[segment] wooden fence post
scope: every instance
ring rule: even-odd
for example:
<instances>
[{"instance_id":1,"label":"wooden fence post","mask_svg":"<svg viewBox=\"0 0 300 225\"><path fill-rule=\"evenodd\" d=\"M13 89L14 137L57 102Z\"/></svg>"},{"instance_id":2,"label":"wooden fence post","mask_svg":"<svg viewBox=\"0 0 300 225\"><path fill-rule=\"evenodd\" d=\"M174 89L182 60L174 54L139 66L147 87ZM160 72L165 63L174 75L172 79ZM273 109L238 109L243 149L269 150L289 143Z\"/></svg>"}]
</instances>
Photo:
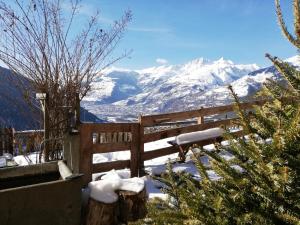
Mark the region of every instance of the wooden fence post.
<instances>
[{"instance_id":1,"label":"wooden fence post","mask_svg":"<svg viewBox=\"0 0 300 225\"><path fill-rule=\"evenodd\" d=\"M3 155L4 146L3 148L4 142L4 129L2 128L0 128L0 155Z\"/></svg>"},{"instance_id":2,"label":"wooden fence post","mask_svg":"<svg viewBox=\"0 0 300 225\"><path fill-rule=\"evenodd\" d=\"M140 141L140 125L139 123L135 123L131 125L132 140L131 141L131 154L130 165L131 177L136 177L139 175L140 159L140 153L139 149Z\"/></svg>"},{"instance_id":3,"label":"wooden fence post","mask_svg":"<svg viewBox=\"0 0 300 225\"><path fill-rule=\"evenodd\" d=\"M45 161L49 161L50 147L49 138L50 140L50 128L49 119L50 121L49 114L49 95L47 92L45 97L44 104L44 157Z\"/></svg>"},{"instance_id":4,"label":"wooden fence post","mask_svg":"<svg viewBox=\"0 0 300 225\"><path fill-rule=\"evenodd\" d=\"M202 116L198 117L197 122L199 124L203 124L204 122L204 118L205 117ZM203 108L202 106L200 110L204 109Z\"/></svg>"},{"instance_id":5,"label":"wooden fence post","mask_svg":"<svg viewBox=\"0 0 300 225\"><path fill-rule=\"evenodd\" d=\"M6 151L9 151L7 152L13 155L14 151L14 143L13 145L14 139L14 129L10 127L11 128L7 128L6 131L7 131L6 134L7 135L6 142Z\"/></svg>"},{"instance_id":6,"label":"wooden fence post","mask_svg":"<svg viewBox=\"0 0 300 225\"><path fill-rule=\"evenodd\" d=\"M139 165L139 176L141 176L145 175L144 166L144 162L143 158L144 152L144 128L142 119L142 115L139 115L139 158L140 156Z\"/></svg>"},{"instance_id":7,"label":"wooden fence post","mask_svg":"<svg viewBox=\"0 0 300 225\"><path fill-rule=\"evenodd\" d=\"M92 181L92 166L93 162L92 155L92 150L93 144L92 133L90 127L86 125L82 124L81 124L79 128L80 134L80 154L79 158L80 162L79 168L80 172L84 174L83 181L85 186L86 185L91 181Z\"/></svg>"},{"instance_id":8,"label":"wooden fence post","mask_svg":"<svg viewBox=\"0 0 300 225\"><path fill-rule=\"evenodd\" d=\"M9 153L13 155L14 151L14 143L13 145L14 139L14 129L12 128L0 128L0 155L3 155L3 153Z\"/></svg>"},{"instance_id":9,"label":"wooden fence post","mask_svg":"<svg viewBox=\"0 0 300 225\"><path fill-rule=\"evenodd\" d=\"M76 128L77 130L80 124L80 100L79 93L76 93L76 104L75 102L76 106L75 104L76 109L75 107L76 121Z\"/></svg>"}]
</instances>

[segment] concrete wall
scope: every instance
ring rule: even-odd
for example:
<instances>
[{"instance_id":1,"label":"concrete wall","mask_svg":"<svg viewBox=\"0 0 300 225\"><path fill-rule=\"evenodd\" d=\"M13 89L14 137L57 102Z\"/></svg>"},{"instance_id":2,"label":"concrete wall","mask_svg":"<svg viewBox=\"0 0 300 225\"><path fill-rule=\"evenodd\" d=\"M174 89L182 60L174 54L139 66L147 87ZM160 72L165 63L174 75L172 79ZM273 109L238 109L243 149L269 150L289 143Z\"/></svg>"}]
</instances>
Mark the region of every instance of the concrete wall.
<instances>
[{"instance_id":1,"label":"concrete wall","mask_svg":"<svg viewBox=\"0 0 300 225\"><path fill-rule=\"evenodd\" d=\"M19 224L24 225L80 225L81 207L81 194L82 180L80 176L71 180L58 180L23 186L5 189L0 190L0 225L17 225ZM40 177L46 177L49 175L40 173L33 176L21 177L13 179L7 179L5 182L12 182L16 184L18 183L18 179L22 179L22 183L27 179L29 179L31 184L35 179L40 182ZM49 179L53 179L53 173L52 173Z\"/></svg>"}]
</instances>

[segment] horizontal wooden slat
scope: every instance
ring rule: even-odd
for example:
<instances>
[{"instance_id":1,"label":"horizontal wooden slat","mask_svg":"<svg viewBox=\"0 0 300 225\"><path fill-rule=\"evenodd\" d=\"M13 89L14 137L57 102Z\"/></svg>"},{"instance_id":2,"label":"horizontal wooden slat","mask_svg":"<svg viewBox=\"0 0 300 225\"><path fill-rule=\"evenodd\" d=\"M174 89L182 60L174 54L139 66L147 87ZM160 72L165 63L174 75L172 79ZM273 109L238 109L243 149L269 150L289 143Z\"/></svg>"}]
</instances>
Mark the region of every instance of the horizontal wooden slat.
<instances>
[{"instance_id":1,"label":"horizontal wooden slat","mask_svg":"<svg viewBox=\"0 0 300 225\"><path fill-rule=\"evenodd\" d=\"M142 156L142 160L144 161L153 159L159 157L175 153L179 152L179 148L172 146L164 148L151 151L144 152Z\"/></svg>"},{"instance_id":2,"label":"horizontal wooden slat","mask_svg":"<svg viewBox=\"0 0 300 225\"><path fill-rule=\"evenodd\" d=\"M106 153L120 151L130 150L131 148L131 143L107 143L101 144L95 143L97 144L93 144L93 153Z\"/></svg>"},{"instance_id":3,"label":"horizontal wooden slat","mask_svg":"<svg viewBox=\"0 0 300 225\"><path fill-rule=\"evenodd\" d=\"M148 134L145 134L142 140L145 143L162 139L179 135L179 134L197 131L203 130L211 128L218 127L222 125L227 125L225 126L232 124L232 122L236 119L225 119L227 120L222 120L218 121L205 123L196 125L193 125L185 127L171 129L157 132Z\"/></svg>"},{"instance_id":4,"label":"horizontal wooden slat","mask_svg":"<svg viewBox=\"0 0 300 225\"><path fill-rule=\"evenodd\" d=\"M239 131L232 132L232 134L238 137L243 136L244 135L244 131L243 130L239 130Z\"/></svg>"},{"instance_id":5,"label":"horizontal wooden slat","mask_svg":"<svg viewBox=\"0 0 300 225\"><path fill-rule=\"evenodd\" d=\"M169 122L181 120L189 119L197 117L206 116L223 113L230 112L234 110L234 106L233 104L231 105L220 106L208 108L203 108L195 110L188 111L163 114L156 115L142 116L140 118L140 123L141 121L142 126L150 126L157 125L163 122ZM261 105L266 102L264 101L252 101L254 102L241 103L241 108L244 109L249 109L253 107L253 105Z\"/></svg>"},{"instance_id":6,"label":"horizontal wooden slat","mask_svg":"<svg viewBox=\"0 0 300 225\"><path fill-rule=\"evenodd\" d=\"M175 146L171 146L165 148L153 150L154 151L148 151L143 153L142 158L143 161L149 160L163 156L179 152L179 148ZM216 138L211 139L203 140L202 141L190 143L191 144L181 145L184 148L189 147L193 144L201 146L203 146L215 143L216 142ZM243 131L237 131L232 133L237 136L241 136L243 135ZM220 136L218 141L222 141L220 140L224 139Z\"/></svg>"},{"instance_id":7,"label":"horizontal wooden slat","mask_svg":"<svg viewBox=\"0 0 300 225\"><path fill-rule=\"evenodd\" d=\"M197 124L197 120L192 120L188 121L183 121L169 122L165 122L159 123L158 127L159 126L165 126L180 125L190 125Z\"/></svg>"},{"instance_id":8,"label":"horizontal wooden slat","mask_svg":"<svg viewBox=\"0 0 300 225\"><path fill-rule=\"evenodd\" d=\"M92 167L92 173L97 173L109 171L113 169L120 169L129 168L130 166L130 160L120 160L118 161L113 161L102 163L93 164Z\"/></svg>"},{"instance_id":9,"label":"horizontal wooden slat","mask_svg":"<svg viewBox=\"0 0 300 225\"><path fill-rule=\"evenodd\" d=\"M145 152L142 156L142 158L144 161L153 159L159 157L175 153L179 152L179 148L175 146L171 146L169 147L168 147L151 151ZM204 146L206 145L215 143L217 141L214 139L209 139L207 140L203 140L198 142L194 142L193 144L197 144L200 146ZM183 148L188 147L192 145L190 144L186 145L182 145Z\"/></svg>"},{"instance_id":10,"label":"horizontal wooden slat","mask_svg":"<svg viewBox=\"0 0 300 225\"><path fill-rule=\"evenodd\" d=\"M138 123L104 123L100 124L94 123L83 123L82 122L81 127L88 127L93 133L106 132L129 132L132 130L132 126L138 126Z\"/></svg>"}]
</instances>

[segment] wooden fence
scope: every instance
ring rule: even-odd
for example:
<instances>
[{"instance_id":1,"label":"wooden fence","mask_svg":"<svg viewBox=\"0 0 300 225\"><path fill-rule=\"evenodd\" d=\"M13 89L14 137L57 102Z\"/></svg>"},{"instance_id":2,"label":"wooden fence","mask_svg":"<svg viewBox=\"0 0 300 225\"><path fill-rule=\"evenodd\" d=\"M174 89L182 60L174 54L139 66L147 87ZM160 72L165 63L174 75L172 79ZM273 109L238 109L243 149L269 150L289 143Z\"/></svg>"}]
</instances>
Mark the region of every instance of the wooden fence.
<instances>
[{"instance_id":1,"label":"wooden fence","mask_svg":"<svg viewBox=\"0 0 300 225\"><path fill-rule=\"evenodd\" d=\"M84 123L80 125L80 160L79 171L84 173L85 175L84 179L86 183L92 180L92 174L111 170L112 169L117 169L130 168L132 176L138 176L139 164L139 155L138 157L139 149L138 150L139 142L139 123L114 123L96 124ZM119 151L125 151L130 149L130 160L113 161L101 163L93 164L93 154L100 153L107 153Z\"/></svg>"},{"instance_id":2,"label":"wooden fence","mask_svg":"<svg viewBox=\"0 0 300 225\"><path fill-rule=\"evenodd\" d=\"M16 131L14 134L14 150L16 155L23 154L27 154L33 152L40 151L40 146L43 140L44 132L43 130L27 130L25 131Z\"/></svg>"},{"instance_id":3,"label":"wooden fence","mask_svg":"<svg viewBox=\"0 0 300 225\"><path fill-rule=\"evenodd\" d=\"M14 150L14 143L13 145L14 139L14 129L12 128L0 128L0 156L4 153L8 153L13 154Z\"/></svg>"},{"instance_id":4,"label":"wooden fence","mask_svg":"<svg viewBox=\"0 0 300 225\"><path fill-rule=\"evenodd\" d=\"M204 130L217 127L223 126L228 128L234 125L236 118L232 118L228 119L228 114L233 114L234 109L234 105L224 105L226 106L221 106L206 108L201 108L197 110L164 114L144 116L140 116L139 120L140 128L140 136L141 140L140 145L141 165L145 161L153 159L159 157L178 152L178 148L171 146L163 148L145 152L144 149L145 144L151 142L156 141L167 138L176 136L180 134ZM149 133L145 132L148 127L155 127L168 124L169 123L182 124L187 120L191 121L193 119L195 120L195 124L191 124L186 126L182 126L165 130ZM241 108L245 110L253 109L253 105L261 105L265 102L261 101L254 101L256 102L244 103L241 104ZM216 142L214 139L208 139L200 142L198 144L203 146L209 144ZM215 121L207 117L213 117L217 118Z\"/></svg>"},{"instance_id":5,"label":"wooden fence","mask_svg":"<svg viewBox=\"0 0 300 225\"><path fill-rule=\"evenodd\" d=\"M9 153L13 155L16 155L38 151L41 149L39 149L43 138L43 130L39 130L19 131L15 131L14 128L0 128L0 156L4 153Z\"/></svg>"},{"instance_id":6,"label":"wooden fence","mask_svg":"<svg viewBox=\"0 0 300 225\"><path fill-rule=\"evenodd\" d=\"M131 172L131 176L135 176L142 175L144 161L171 154L176 153L180 150L173 146L166 147L149 151L144 151L145 144L167 138L176 136L183 133L198 131L216 127L224 126L229 127L233 125L236 118L228 118L228 114L233 114L234 109L234 105L227 105L217 107L203 108L196 110L181 112L153 115L139 116L139 123L110 123L100 124L82 123L80 126L79 169L85 176L84 180L86 185L92 178L92 174L108 171L112 169L117 169L130 168ZM93 164L93 154L100 153L106 153L118 151L125 151L130 150L130 159ZM241 103L241 108L245 110L253 109L253 105L262 105L265 101L254 101L256 102ZM202 145L212 144L216 140L210 139L198 143ZM154 129L152 128L165 126L169 129ZM218 118L217 120L210 118Z\"/></svg>"}]
</instances>

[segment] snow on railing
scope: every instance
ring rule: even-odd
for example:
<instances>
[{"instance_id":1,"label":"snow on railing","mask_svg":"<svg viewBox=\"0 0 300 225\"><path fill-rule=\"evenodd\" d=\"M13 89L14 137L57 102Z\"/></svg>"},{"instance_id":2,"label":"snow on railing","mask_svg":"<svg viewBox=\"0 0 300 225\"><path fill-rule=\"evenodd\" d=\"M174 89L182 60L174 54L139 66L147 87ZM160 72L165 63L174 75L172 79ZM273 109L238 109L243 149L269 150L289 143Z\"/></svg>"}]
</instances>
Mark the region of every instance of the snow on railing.
<instances>
[{"instance_id":1,"label":"snow on railing","mask_svg":"<svg viewBox=\"0 0 300 225\"><path fill-rule=\"evenodd\" d=\"M139 116L139 123L108 123L102 124L84 123L80 124L79 171L84 174L85 185L92 180L92 174L108 171L112 169L117 169L130 168L131 176L139 176L143 175L144 162L152 159L179 152L179 148L173 145L166 143L164 146L149 150L146 146L150 144L158 141L174 139L177 135L221 127L228 129L237 128L235 122L237 118L228 118L234 110L234 105L221 106L204 108L196 110L172 113L153 115ZM94 164L93 159L94 154L101 154L114 153L118 151L123 153L119 154L126 154L125 151L130 151L130 158L126 160L109 161ZM241 109L252 111L253 105L261 105L266 101L256 101L254 102L241 103ZM208 138L196 144L205 145L213 143L217 140L213 138ZM165 127L162 129L157 127ZM241 131L238 135L242 135Z\"/></svg>"}]
</instances>

